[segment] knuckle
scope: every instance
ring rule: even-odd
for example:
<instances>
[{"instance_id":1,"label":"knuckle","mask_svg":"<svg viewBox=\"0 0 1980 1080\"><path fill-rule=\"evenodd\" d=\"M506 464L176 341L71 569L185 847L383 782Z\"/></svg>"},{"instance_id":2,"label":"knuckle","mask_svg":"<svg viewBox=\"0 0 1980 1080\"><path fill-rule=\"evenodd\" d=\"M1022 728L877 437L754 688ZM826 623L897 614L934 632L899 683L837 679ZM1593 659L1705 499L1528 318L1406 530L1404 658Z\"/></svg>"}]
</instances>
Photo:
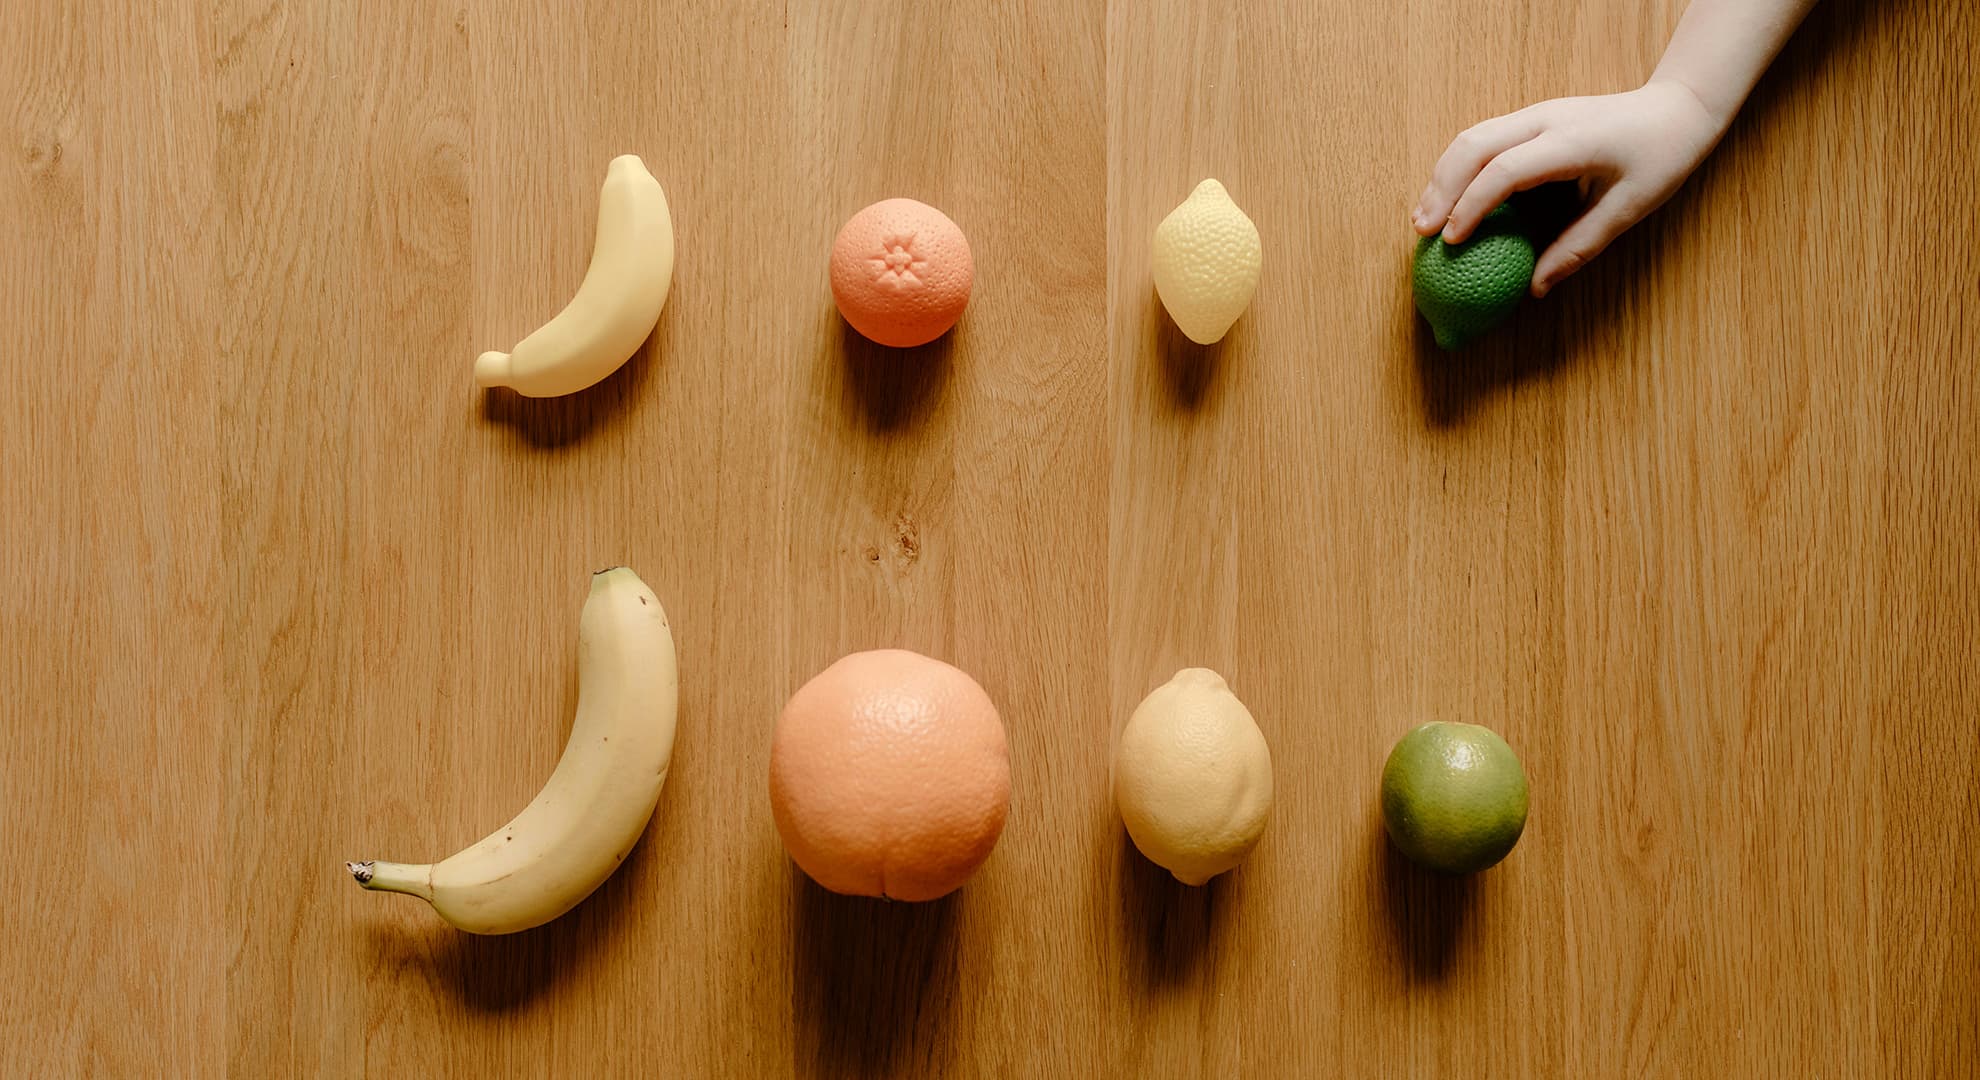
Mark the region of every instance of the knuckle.
<instances>
[{"instance_id":1,"label":"knuckle","mask_svg":"<svg viewBox=\"0 0 1980 1080\"><path fill-rule=\"evenodd\" d=\"M1634 189L1623 189L1616 192L1617 204L1609 227L1612 232L1618 232L1644 217L1654 205L1653 201Z\"/></svg>"}]
</instances>

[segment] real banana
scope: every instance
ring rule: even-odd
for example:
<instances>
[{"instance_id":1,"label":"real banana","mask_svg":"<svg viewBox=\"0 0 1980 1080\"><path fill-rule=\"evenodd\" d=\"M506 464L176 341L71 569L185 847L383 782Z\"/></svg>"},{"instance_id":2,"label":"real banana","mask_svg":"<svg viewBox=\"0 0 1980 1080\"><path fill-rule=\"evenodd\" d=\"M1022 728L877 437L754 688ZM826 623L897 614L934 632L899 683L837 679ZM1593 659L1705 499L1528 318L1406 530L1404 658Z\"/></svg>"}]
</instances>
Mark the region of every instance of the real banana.
<instances>
[{"instance_id":1,"label":"real banana","mask_svg":"<svg viewBox=\"0 0 1980 1080\"><path fill-rule=\"evenodd\" d=\"M669 771L676 724L678 682L675 649L667 618L655 595L632 570L622 567L595 573L581 616L579 640L579 700L571 735L559 763L541 792L518 816L477 843L438 863L352 862L346 866L362 887L419 896L456 928L478 934L505 934L535 927L568 912L608 878L633 848L652 814Z\"/></svg>"},{"instance_id":2,"label":"real banana","mask_svg":"<svg viewBox=\"0 0 1980 1080\"><path fill-rule=\"evenodd\" d=\"M612 159L601 194L593 256L577 293L557 316L520 342L511 353L486 351L475 362L475 380L482 388L506 386L527 397L568 395L597 383L624 364L653 330L669 292L674 263L674 233L665 191L635 154Z\"/></svg>"}]
</instances>

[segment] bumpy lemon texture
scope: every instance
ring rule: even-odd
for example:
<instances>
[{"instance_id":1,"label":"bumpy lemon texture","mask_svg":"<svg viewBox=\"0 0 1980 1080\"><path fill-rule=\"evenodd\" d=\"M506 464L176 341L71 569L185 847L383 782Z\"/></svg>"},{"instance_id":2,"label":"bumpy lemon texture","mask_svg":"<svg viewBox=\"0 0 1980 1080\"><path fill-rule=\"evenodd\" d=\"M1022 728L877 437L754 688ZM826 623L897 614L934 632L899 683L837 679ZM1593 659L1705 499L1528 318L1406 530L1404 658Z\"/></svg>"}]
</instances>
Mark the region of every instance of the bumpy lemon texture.
<instances>
[{"instance_id":1,"label":"bumpy lemon texture","mask_svg":"<svg viewBox=\"0 0 1980 1080\"><path fill-rule=\"evenodd\" d=\"M1216 179L1206 179L1158 225L1153 242L1153 276L1159 297L1175 323L1192 341L1207 345L1219 341L1248 306L1256 289L1263 263L1259 231Z\"/></svg>"}]
</instances>

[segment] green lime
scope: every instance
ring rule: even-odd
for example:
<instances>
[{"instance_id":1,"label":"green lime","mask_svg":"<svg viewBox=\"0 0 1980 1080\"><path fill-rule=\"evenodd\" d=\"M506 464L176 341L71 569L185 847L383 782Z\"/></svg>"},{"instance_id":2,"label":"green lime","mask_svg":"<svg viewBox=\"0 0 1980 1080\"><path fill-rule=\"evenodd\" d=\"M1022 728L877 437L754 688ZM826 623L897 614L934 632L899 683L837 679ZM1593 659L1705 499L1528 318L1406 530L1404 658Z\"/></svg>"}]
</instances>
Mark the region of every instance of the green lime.
<instances>
[{"instance_id":1,"label":"green lime","mask_svg":"<svg viewBox=\"0 0 1980 1080\"><path fill-rule=\"evenodd\" d=\"M1530 285L1535 264L1533 244L1521 231L1521 221L1509 205L1502 205L1487 215L1467 241L1454 245L1445 244L1438 234L1420 239L1413 260L1413 288L1416 305L1433 329L1438 345L1446 350L1460 348L1511 314Z\"/></svg>"},{"instance_id":2,"label":"green lime","mask_svg":"<svg viewBox=\"0 0 1980 1080\"><path fill-rule=\"evenodd\" d=\"M1499 735L1481 726L1459 723L1430 722L1413 729L1396 744L1388 758L1382 775L1381 802L1384 824L1394 844L1414 862L1454 875L1479 871L1498 863L1511 851L1522 833L1528 810L1528 781L1517 755Z\"/></svg>"}]
</instances>

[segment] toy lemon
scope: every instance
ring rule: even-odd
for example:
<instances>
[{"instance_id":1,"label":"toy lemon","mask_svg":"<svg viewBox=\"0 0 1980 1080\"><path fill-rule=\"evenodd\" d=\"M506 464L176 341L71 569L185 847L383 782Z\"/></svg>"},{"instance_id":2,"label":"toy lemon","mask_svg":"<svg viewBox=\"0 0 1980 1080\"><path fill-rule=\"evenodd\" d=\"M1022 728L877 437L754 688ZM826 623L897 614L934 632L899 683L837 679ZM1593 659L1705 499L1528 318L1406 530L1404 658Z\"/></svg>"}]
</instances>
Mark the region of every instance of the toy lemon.
<instances>
[{"instance_id":1,"label":"toy lemon","mask_svg":"<svg viewBox=\"0 0 1980 1080\"><path fill-rule=\"evenodd\" d=\"M1153 245L1153 277L1159 297L1177 326L1194 342L1207 345L1219 341L1250 303L1260 276L1262 256L1259 232L1217 179L1206 179L1156 227Z\"/></svg>"}]
</instances>

